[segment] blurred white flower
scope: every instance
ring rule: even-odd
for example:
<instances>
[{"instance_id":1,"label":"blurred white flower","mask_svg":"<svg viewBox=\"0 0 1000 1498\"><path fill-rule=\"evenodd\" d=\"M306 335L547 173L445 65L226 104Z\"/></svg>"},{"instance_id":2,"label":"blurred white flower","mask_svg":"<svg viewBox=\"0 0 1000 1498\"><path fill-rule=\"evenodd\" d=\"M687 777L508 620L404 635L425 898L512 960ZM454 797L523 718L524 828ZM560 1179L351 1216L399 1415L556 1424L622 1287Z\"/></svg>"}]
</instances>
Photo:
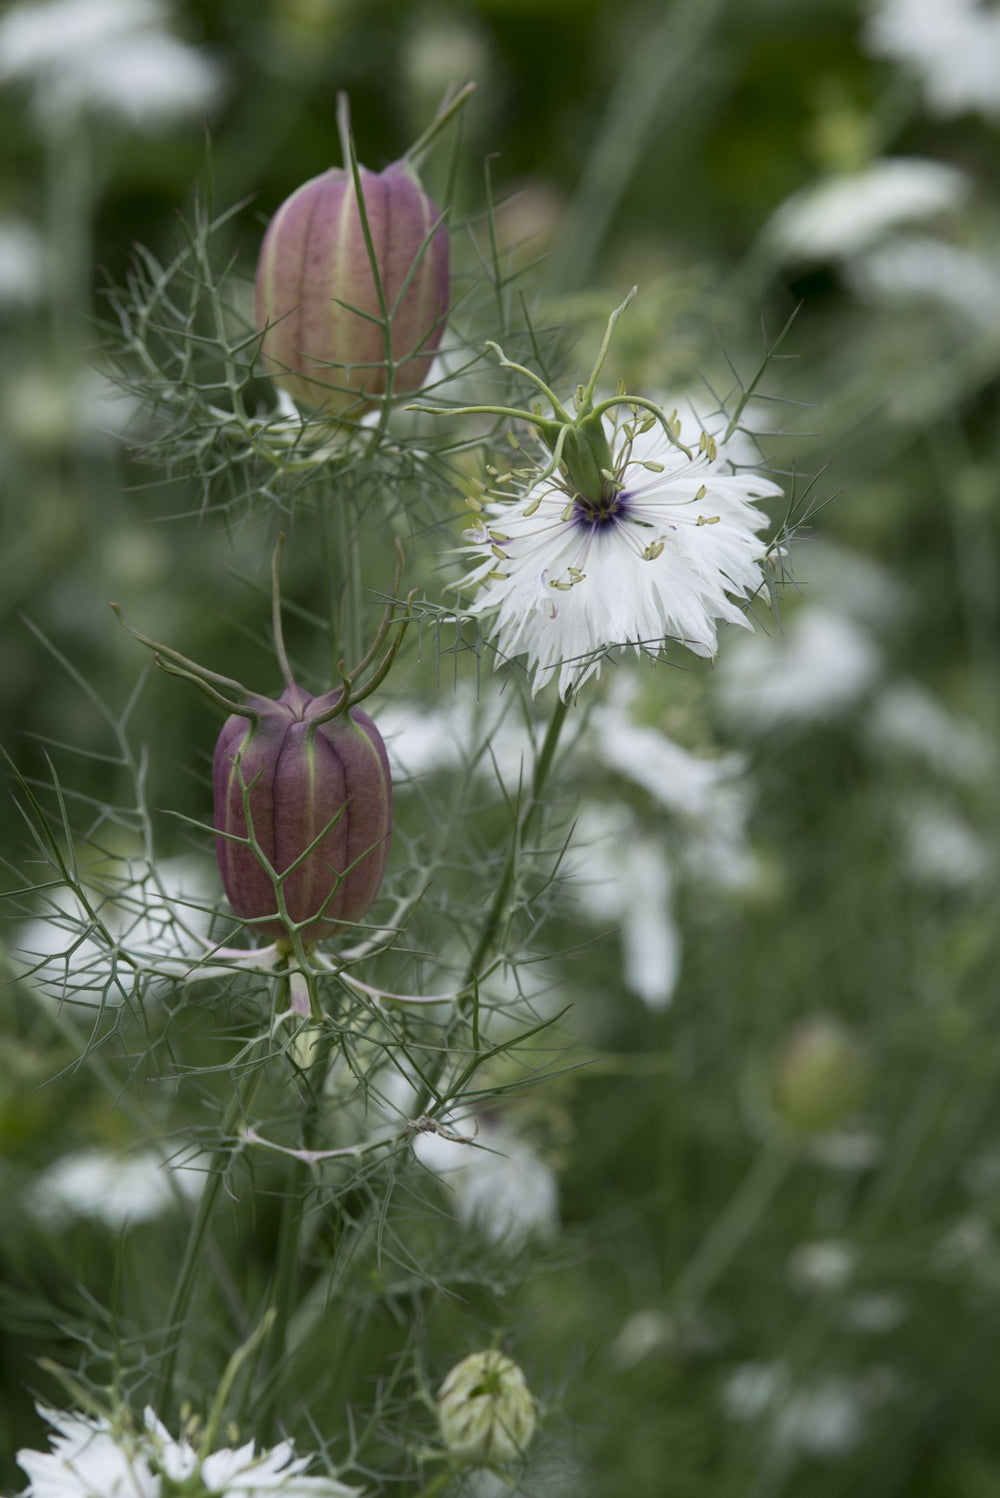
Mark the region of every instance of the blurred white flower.
<instances>
[{"instance_id":1,"label":"blurred white flower","mask_svg":"<svg viewBox=\"0 0 1000 1498\"><path fill-rule=\"evenodd\" d=\"M987 1264L995 1267L1000 1264L995 1233L989 1221L979 1214L971 1214L960 1219L947 1229L936 1245L932 1255L932 1262L938 1272L949 1274ZM991 1195L996 1189L994 1182L989 1190Z\"/></svg>"},{"instance_id":2,"label":"blurred white flower","mask_svg":"<svg viewBox=\"0 0 1000 1498\"><path fill-rule=\"evenodd\" d=\"M17 1453L17 1462L30 1480L22 1498L163 1498L182 1482L204 1494L242 1498L261 1493L281 1493L291 1498L351 1498L359 1491L328 1477L303 1476L309 1458L296 1458L290 1440L256 1454L253 1440L238 1449L222 1449L202 1458L187 1439L175 1440L148 1407L145 1412L143 1430L137 1431L106 1418L58 1412L39 1406L39 1411L54 1429L49 1453L23 1449Z\"/></svg>"},{"instance_id":3,"label":"blurred white flower","mask_svg":"<svg viewBox=\"0 0 1000 1498\"><path fill-rule=\"evenodd\" d=\"M817 1164L831 1170L852 1174L873 1169L880 1163L884 1153L884 1142L879 1136L868 1130L857 1128L830 1131L818 1136L809 1142L808 1151L809 1157Z\"/></svg>"},{"instance_id":4,"label":"blurred white flower","mask_svg":"<svg viewBox=\"0 0 1000 1498\"><path fill-rule=\"evenodd\" d=\"M201 1191L205 1177L202 1169L167 1162L156 1150L144 1149L125 1155L94 1147L63 1156L38 1174L24 1194L24 1205L33 1216L56 1227L78 1217L98 1219L116 1231L126 1224L150 1221L181 1201L195 1198Z\"/></svg>"},{"instance_id":5,"label":"blurred white flower","mask_svg":"<svg viewBox=\"0 0 1000 1498\"><path fill-rule=\"evenodd\" d=\"M899 157L882 159L853 174L833 177L805 187L781 204L762 231L763 242L775 256L786 262L807 262L850 257L870 246L898 225L926 220L958 208L968 194L968 179L955 168L939 161Z\"/></svg>"},{"instance_id":6,"label":"blurred white flower","mask_svg":"<svg viewBox=\"0 0 1000 1498\"><path fill-rule=\"evenodd\" d=\"M745 755L733 752L713 756L699 755L681 747L658 728L634 723L631 714L638 697L636 678L622 673L616 677L607 700L593 710L580 752L590 751L599 763L640 787L677 819L682 836L677 849L678 860L694 877L731 891L747 888L759 871L759 863L749 843L747 831L753 796ZM662 854L662 838L655 839Z\"/></svg>"},{"instance_id":7,"label":"blurred white flower","mask_svg":"<svg viewBox=\"0 0 1000 1498\"><path fill-rule=\"evenodd\" d=\"M907 873L917 884L954 891L974 891L987 886L995 870L995 854L992 845L956 811L944 802L929 798L914 798L901 804L898 813L902 836L902 864Z\"/></svg>"},{"instance_id":8,"label":"blurred white flower","mask_svg":"<svg viewBox=\"0 0 1000 1498\"><path fill-rule=\"evenodd\" d=\"M0 22L0 81L22 81L33 85L33 104L40 117L72 120L89 109L134 126L155 129L186 116L199 116L211 108L220 94L222 75L217 63L203 51L178 40L165 29L169 14L160 0L44 0L16 5Z\"/></svg>"},{"instance_id":9,"label":"blurred white flower","mask_svg":"<svg viewBox=\"0 0 1000 1498\"><path fill-rule=\"evenodd\" d=\"M614 1365L621 1369L631 1369L651 1355L665 1351L673 1346L673 1320L666 1312L656 1309L645 1309L633 1313L627 1318L611 1345L609 1355Z\"/></svg>"},{"instance_id":10,"label":"blurred white flower","mask_svg":"<svg viewBox=\"0 0 1000 1498\"><path fill-rule=\"evenodd\" d=\"M764 733L777 727L798 728L835 719L856 703L870 687L881 669L881 655L870 635L846 615L820 605L806 605L790 617L783 631L767 636L761 633L735 641L718 669L716 683L720 708L732 723L752 733Z\"/></svg>"},{"instance_id":11,"label":"blurred white flower","mask_svg":"<svg viewBox=\"0 0 1000 1498\"><path fill-rule=\"evenodd\" d=\"M634 724L630 715L637 696L636 683L632 677L618 676L607 702L596 706L590 720L597 757L606 766L645 790L665 809L692 821L707 819L711 816L719 787L735 780L745 771L745 755L734 753L713 757L699 756L679 746L657 728Z\"/></svg>"},{"instance_id":12,"label":"blurred white flower","mask_svg":"<svg viewBox=\"0 0 1000 1498\"><path fill-rule=\"evenodd\" d=\"M96 54L79 59L76 68L64 70L51 87L50 106L71 115L89 108L134 126L155 131L185 117L201 117L213 107L221 90L222 74L217 64L206 54L163 32L150 32L122 38Z\"/></svg>"},{"instance_id":13,"label":"blurred white flower","mask_svg":"<svg viewBox=\"0 0 1000 1498\"><path fill-rule=\"evenodd\" d=\"M409 83L424 107L432 110L437 107L443 93L458 81L477 79L480 87L484 86L491 61L491 50L488 38L475 23L472 17L454 13L437 14L420 11L401 55Z\"/></svg>"},{"instance_id":14,"label":"blurred white flower","mask_svg":"<svg viewBox=\"0 0 1000 1498\"><path fill-rule=\"evenodd\" d=\"M475 1227L489 1242L515 1248L530 1239L546 1240L553 1237L558 1230L558 1189L553 1171L527 1141L492 1130L481 1131L479 1143L486 1146L488 1153L478 1149L475 1166L465 1167L457 1199L459 1220Z\"/></svg>"},{"instance_id":15,"label":"blurred white flower","mask_svg":"<svg viewBox=\"0 0 1000 1498\"><path fill-rule=\"evenodd\" d=\"M1000 1194L1000 1151L993 1148L986 1148L971 1156L962 1166L961 1176L963 1187L978 1195L989 1195Z\"/></svg>"},{"instance_id":16,"label":"blurred white flower","mask_svg":"<svg viewBox=\"0 0 1000 1498\"><path fill-rule=\"evenodd\" d=\"M952 244L929 235L896 234L854 259L845 272L853 291L867 301L906 306L915 302L934 303L980 327L1000 321L1000 260L963 246Z\"/></svg>"},{"instance_id":17,"label":"blurred white flower","mask_svg":"<svg viewBox=\"0 0 1000 1498\"><path fill-rule=\"evenodd\" d=\"M831 609L848 616L853 622L873 631L880 632L896 624L916 608L916 600L910 589L891 571L871 557L826 539L804 538L795 545L796 574L801 578L810 602L821 602Z\"/></svg>"},{"instance_id":18,"label":"blurred white flower","mask_svg":"<svg viewBox=\"0 0 1000 1498\"><path fill-rule=\"evenodd\" d=\"M26 220L8 215L0 217L0 309L12 309L31 306L43 297L45 288L45 243L39 232Z\"/></svg>"},{"instance_id":19,"label":"blurred white flower","mask_svg":"<svg viewBox=\"0 0 1000 1498\"><path fill-rule=\"evenodd\" d=\"M873 0L862 36L863 46L874 55L885 57L910 67L920 81L930 111L943 117L977 109L988 117L1000 116L1000 14L995 7L972 0Z\"/></svg>"},{"instance_id":20,"label":"blurred white flower","mask_svg":"<svg viewBox=\"0 0 1000 1498\"><path fill-rule=\"evenodd\" d=\"M827 1293L839 1290L847 1283L854 1269L856 1254L850 1245L838 1240L830 1239L804 1243L797 1246L790 1256L788 1263L789 1275L796 1288L806 1292Z\"/></svg>"},{"instance_id":21,"label":"blurred white flower","mask_svg":"<svg viewBox=\"0 0 1000 1498\"><path fill-rule=\"evenodd\" d=\"M895 1330L906 1318L908 1314L906 1304L899 1296L886 1292L871 1291L850 1297L844 1307L842 1321L847 1330L864 1335L883 1335Z\"/></svg>"},{"instance_id":22,"label":"blurred white flower","mask_svg":"<svg viewBox=\"0 0 1000 1498\"><path fill-rule=\"evenodd\" d=\"M681 934L673 913L673 876L662 835L645 835L620 807L608 812L598 808L585 808L579 817L564 868L589 915L606 926L621 925L624 985L654 1009L663 1009L672 998L680 970L682 949Z\"/></svg>"},{"instance_id":23,"label":"blurred white flower","mask_svg":"<svg viewBox=\"0 0 1000 1498\"><path fill-rule=\"evenodd\" d=\"M413 1145L416 1156L426 1167L445 1179L454 1196L456 1214L461 1222L479 1231L488 1242L515 1251L528 1241L549 1239L558 1231L558 1188L554 1173L527 1141L488 1119L449 1123L449 1132L462 1135L466 1143L431 1132L418 1134Z\"/></svg>"},{"instance_id":24,"label":"blurred white flower","mask_svg":"<svg viewBox=\"0 0 1000 1498\"><path fill-rule=\"evenodd\" d=\"M609 649L631 646L637 654L655 655L672 639L705 657L716 653L718 620L748 625L740 603L761 589L763 544L758 535L768 522L754 501L781 493L778 485L759 475L732 471L729 450L689 417L673 444L654 420L641 417L616 423L605 418L615 474L600 502L570 492L559 478L531 481L520 495L489 501L479 522L464 534L475 562L465 584L479 591L471 608L486 617L501 660L526 654L535 692L554 679L565 699L600 669Z\"/></svg>"},{"instance_id":25,"label":"blurred white flower","mask_svg":"<svg viewBox=\"0 0 1000 1498\"><path fill-rule=\"evenodd\" d=\"M767 1421L770 1439L778 1447L816 1457L833 1457L855 1447L863 1435L866 1411L876 1391L865 1382L831 1374L795 1384L790 1369L780 1362L742 1364L732 1370L721 1385L721 1400L728 1417L741 1422Z\"/></svg>"},{"instance_id":26,"label":"blurred white flower","mask_svg":"<svg viewBox=\"0 0 1000 1498\"><path fill-rule=\"evenodd\" d=\"M934 772L957 783L976 784L992 773L997 758L994 743L975 722L953 715L934 693L917 681L901 679L888 685L875 699L865 724L865 735L870 748L879 753L907 756L923 763Z\"/></svg>"},{"instance_id":27,"label":"blurred white flower","mask_svg":"<svg viewBox=\"0 0 1000 1498\"><path fill-rule=\"evenodd\" d=\"M165 19L163 0L32 0L12 6L0 24L0 78L12 77L31 78L62 65L75 54L94 51L127 35L162 24Z\"/></svg>"},{"instance_id":28,"label":"blurred white flower","mask_svg":"<svg viewBox=\"0 0 1000 1498\"><path fill-rule=\"evenodd\" d=\"M609 1358L614 1365L621 1369L631 1368L652 1355L663 1354L675 1357L710 1356L717 1354L726 1340L725 1324L716 1316L700 1310L688 1310L673 1314L650 1308L637 1311L628 1317L609 1348Z\"/></svg>"},{"instance_id":29,"label":"blurred white flower","mask_svg":"<svg viewBox=\"0 0 1000 1498\"><path fill-rule=\"evenodd\" d=\"M132 884L102 895L97 889L88 890L89 911L72 890L64 888L45 892L45 913L25 924L11 953L22 974L37 991L53 1001L115 1006L127 1001L140 974L146 978L145 991L148 997L159 992L158 980L147 978L150 971L162 966L167 983L170 964L200 957L210 945L206 936L212 919L208 905L213 893L208 864L196 859L168 859ZM94 910L114 943L113 947L94 934Z\"/></svg>"},{"instance_id":30,"label":"blurred white flower","mask_svg":"<svg viewBox=\"0 0 1000 1498\"><path fill-rule=\"evenodd\" d=\"M796 1390L776 1414L774 1425L774 1439L779 1446L789 1447L815 1457L834 1457L854 1448L863 1436L866 1403L862 1387L856 1381L837 1375L826 1375Z\"/></svg>"},{"instance_id":31,"label":"blurred white flower","mask_svg":"<svg viewBox=\"0 0 1000 1498\"><path fill-rule=\"evenodd\" d=\"M478 698L475 688L463 683L453 690L444 687L433 704L386 700L379 711L379 729L386 744L395 781L415 778L447 769L460 769L474 761L477 772L514 789L531 767L534 754L533 729L526 724L515 703L485 690Z\"/></svg>"},{"instance_id":32,"label":"blurred white flower","mask_svg":"<svg viewBox=\"0 0 1000 1498\"><path fill-rule=\"evenodd\" d=\"M760 1418L776 1400L783 1396L787 1388L787 1372L780 1363L747 1362L734 1367L724 1379L721 1389L723 1407L730 1418L740 1421L748 1421Z\"/></svg>"}]
</instances>

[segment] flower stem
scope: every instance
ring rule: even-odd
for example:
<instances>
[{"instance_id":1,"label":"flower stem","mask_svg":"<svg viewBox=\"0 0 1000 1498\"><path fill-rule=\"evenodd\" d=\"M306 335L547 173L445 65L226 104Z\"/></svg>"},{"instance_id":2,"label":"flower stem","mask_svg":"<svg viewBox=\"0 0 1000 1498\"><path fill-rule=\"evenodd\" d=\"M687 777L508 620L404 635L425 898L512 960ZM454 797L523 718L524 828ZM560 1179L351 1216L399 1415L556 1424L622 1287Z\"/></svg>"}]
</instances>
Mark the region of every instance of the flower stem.
<instances>
[{"instance_id":1,"label":"flower stem","mask_svg":"<svg viewBox=\"0 0 1000 1498\"><path fill-rule=\"evenodd\" d=\"M168 1419L177 1359L214 1208L223 1182L229 1157L228 1142L238 1124L249 1108L263 1075L264 1065L257 1065L251 1073L244 1091L234 1095L222 1122L223 1144L217 1153L199 1200L174 1288L167 1317L166 1344L156 1406L162 1418Z\"/></svg>"},{"instance_id":2,"label":"flower stem","mask_svg":"<svg viewBox=\"0 0 1000 1498\"><path fill-rule=\"evenodd\" d=\"M668 1295L668 1302L688 1310L696 1308L727 1268L765 1212L796 1157L795 1145L785 1139L779 1139L761 1152L723 1211L716 1219L698 1250L675 1281Z\"/></svg>"},{"instance_id":3,"label":"flower stem","mask_svg":"<svg viewBox=\"0 0 1000 1498\"><path fill-rule=\"evenodd\" d=\"M477 85L469 81L448 104L443 104L432 122L404 154L403 159L417 165L436 137L466 103Z\"/></svg>"},{"instance_id":4,"label":"flower stem","mask_svg":"<svg viewBox=\"0 0 1000 1498\"><path fill-rule=\"evenodd\" d=\"M272 559L272 630L275 650L286 685L291 688L295 685L287 655L284 641L281 611L280 584L280 564L282 548L285 538L284 532L279 532Z\"/></svg>"},{"instance_id":5,"label":"flower stem","mask_svg":"<svg viewBox=\"0 0 1000 1498\"><path fill-rule=\"evenodd\" d=\"M295 1161L285 1186L275 1264L269 1294L270 1308L273 1319L266 1348L265 1365L268 1371L268 1380L255 1409L255 1423L262 1441L272 1441L288 1344L289 1325L295 1307L300 1275L300 1250L303 1220L312 1168L303 1158ZM334 1039L334 1033L327 1028L320 1039L314 1065L310 1068L309 1091L302 1124L303 1147L308 1151L315 1146L321 1105Z\"/></svg>"},{"instance_id":6,"label":"flower stem","mask_svg":"<svg viewBox=\"0 0 1000 1498\"><path fill-rule=\"evenodd\" d=\"M510 894L515 878L518 859L542 805L541 797L555 754L561 732L567 716L569 703L560 699L549 723L545 738L535 763L530 798L522 813L512 839L506 863L478 941L468 964L462 986L462 990L471 990L502 926L507 918Z\"/></svg>"}]
</instances>

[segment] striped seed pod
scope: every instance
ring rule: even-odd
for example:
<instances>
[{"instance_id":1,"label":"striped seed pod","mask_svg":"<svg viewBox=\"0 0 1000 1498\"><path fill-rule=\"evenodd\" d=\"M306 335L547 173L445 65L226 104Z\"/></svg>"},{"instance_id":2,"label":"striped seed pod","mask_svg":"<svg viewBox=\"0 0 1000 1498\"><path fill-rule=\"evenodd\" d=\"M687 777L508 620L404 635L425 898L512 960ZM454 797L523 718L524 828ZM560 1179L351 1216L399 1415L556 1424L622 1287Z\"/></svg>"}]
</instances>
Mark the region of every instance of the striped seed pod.
<instances>
[{"instance_id":1,"label":"striped seed pod","mask_svg":"<svg viewBox=\"0 0 1000 1498\"><path fill-rule=\"evenodd\" d=\"M378 894L388 857L392 823L392 789L385 746L372 720L357 707L330 717L343 693L340 688L314 698L296 685L289 685L277 701L253 695L247 702L248 715L231 715L223 726L215 750L213 776L217 857L224 887L233 911L266 937L287 940L294 925L305 943L332 939L346 924L361 921ZM281 914L275 880L259 858L258 849L279 878L285 912ZM247 838L252 828L252 845L232 839Z\"/></svg>"},{"instance_id":2,"label":"striped seed pod","mask_svg":"<svg viewBox=\"0 0 1000 1498\"><path fill-rule=\"evenodd\" d=\"M353 171L335 167L303 184L278 208L262 243L256 279L256 324L263 333L262 358L272 378L299 402L334 416L347 411L356 418L390 391L397 394L413 391L423 383L443 331L449 296L449 250L447 229L405 157L379 173L357 168L371 243L366 242Z\"/></svg>"}]
</instances>

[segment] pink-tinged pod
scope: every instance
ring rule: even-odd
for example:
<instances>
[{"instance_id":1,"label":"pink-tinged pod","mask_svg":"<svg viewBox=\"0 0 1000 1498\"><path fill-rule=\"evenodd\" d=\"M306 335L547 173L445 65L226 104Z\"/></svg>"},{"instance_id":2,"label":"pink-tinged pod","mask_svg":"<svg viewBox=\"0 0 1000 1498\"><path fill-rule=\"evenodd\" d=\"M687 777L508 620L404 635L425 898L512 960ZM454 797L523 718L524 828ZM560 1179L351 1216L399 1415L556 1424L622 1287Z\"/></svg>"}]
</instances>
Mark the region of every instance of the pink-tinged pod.
<instances>
[{"instance_id":1,"label":"pink-tinged pod","mask_svg":"<svg viewBox=\"0 0 1000 1498\"><path fill-rule=\"evenodd\" d=\"M389 388L383 316L361 220L353 175L348 169L333 168L300 186L278 209L264 236L256 279L256 320L263 337L262 356L271 376L298 401L332 414L350 409L355 416L372 407ZM394 393L411 392L422 384L443 331L449 296L449 247L446 227L410 165L402 159L378 173L358 168L366 214L389 321Z\"/></svg>"},{"instance_id":2,"label":"pink-tinged pod","mask_svg":"<svg viewBox=\"0 0 1000 1498\"><path fill-rule=\"evenodd\" d=\"M383 741L371 719L357 707L326 722L315 721L333 709L341 695L340 688L315 698L296 686L288 686L278 701L252 695L247 702L257 721L233 714L224 724L215 751L213 771L215 828L231 837L216 837L217 855L224 888L235 913L268 938L289 938L289 927L280 915L274 882L253 849L231 839L249 835L244 802L247 794L254 840L277 874L287 872L319 836L324 836L282 884L288 921L300 927L301 940L311 943L327 940L365 915L379 892L388 856L392 822L392 793L389 766Z\"/></svg>"}]
</instances>

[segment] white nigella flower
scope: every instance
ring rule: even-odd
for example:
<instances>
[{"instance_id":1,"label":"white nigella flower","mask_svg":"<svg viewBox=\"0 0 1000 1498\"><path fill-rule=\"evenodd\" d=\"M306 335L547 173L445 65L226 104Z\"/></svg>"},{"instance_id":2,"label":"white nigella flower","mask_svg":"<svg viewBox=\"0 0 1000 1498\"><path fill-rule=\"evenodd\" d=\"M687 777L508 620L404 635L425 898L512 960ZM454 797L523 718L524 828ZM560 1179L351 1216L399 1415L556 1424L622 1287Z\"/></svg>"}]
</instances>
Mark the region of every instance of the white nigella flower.
<instances>
[{"instance_id":1,"label":"white nigella flower","mask_svg":"<svg viewBox=\"0 0 1000 1498\"><path fill-rule=\"evenodd\" d=\"M863 1437L867 1408L886 1397L877 1379L857 1380L832 1373L804 1383L794 1381L790 1369L782 1362L742 1364L731 1370L721 1388L723 1408L730 1419L741 1422L766 1421L770 1438L778 1448L821 1458L837 1457L853 1448Z\"/></svg>"},{"instance_id":2,"label":"white nigella flower","mask_svg":"<svg viewBox=\"0 0 1000 1498\"><path fill-rule=\"evenodd\" d=\"M852 257L874 244L899 225L924 221L959 207L968 193L968 179L954 167L934 160L897 157L876 161L857 172L835 176L805 187L783 202L765 226L762 239L776 257L789 263Z\"/></svg>"},{"instance_id":3,"label":"white nigella flower","mask_svg":"<svg viewBox=\"0 0 1000 1498\"><path fill-rule=\"evenodd\" d=\"M1000 14L995 7L978 0L873 0L862 42L871 53L908 65L920 81L930 111L941 116L952 116L974 109L993 119L1000 115Z\"/></svg>"},{"instance_id":4,"label":"white nigella flower","mask_svg":"<svg viewBox=\"0 0 1000 1498\"><path fill-rule=\"evenodd\" d=\"M11 310L26 308L43 298L45 284L45 243L37 229L26 220L4 214L0 219L0 308Z\"/></svg>"},{"instance_id":5,"label":"white nigella flower","mask_svg":"<svg viewBox=\"0 0 1000 1498\"><path fill-rule=\"evenodd\" d=\"M554 1173L529 1143L506 1128L485 1118L478 1122L462 1120L445 1134L423 1133L416 1137L414 1149L422 1164L446 1180L454 1192L455 1212L461 1222L478 1230L486 1241L516 1253L527 1241L552 1239L558 1229L558 1187Z\"/></svg>"},{"instance_id":6,"label":"white nigella flower","mask_svg":"<svg viewBox=\"0 0 1000 1498\"><path fill-rule=\"evenodd\" d=\"M930 888L974 892L988 887L995 874L996 860L994 849L981 832L945 801L928 796L902 801L897 813L902 833L902 860L905 871L915 883Z\"/></svg>"},{"instance_id":7,"label":"white nigella flower","mask_svg":"<svg viewBox=\"0 0 1000 1498\"><path fill-rule=\"evenodd\" d=\"M734 471L725 446L692 421L670 418L670 436L653 414L625 406L626 417L609 413L603 423L613 462L597 493L579 490L563 470L528 482L522 493L489 501L475 527L465 533L475 564L466 582L479 589L473 611L492 617L492 633L502 658L526 654L536 690L557 677L560 695L567 697L600 670L602 657L613 647L627 646L654 656L668 640L676 640L703 657L716 653L718 620L747 624L741 602L760 590L764 547L759 534L768 521L753 501L782 492L776 484L755 474Z\"/></svg>"},{"instance_id":8,"label":"white nigella flower","mask_svg":"<svg viewBox=\"0 0 1000 1498\"><path fill-rule=\"evenodd\" d=\"M993 771L997 758L995 746L987 734L973 721L953 714L934 693L917 681L901 678L888 685L876 700L866 721L866 739L872 749L882 754L904 756L922 762L931 770L957 783L974 784L984 781Z\"/></svg>"},{"instance_id":9,"label":"white nigella flower","mask_svg":"<svg viewBox=\"0 0 1000 1498\"><path fill-rule=\"evenodd\" d=\"M30 1481L22 1498L164 1498L181 1484L206 1495L247 1498L259 1493L281 1493L290 1498L348 1498L360 1491L328 1477L302 1475L309 1459L296 1456L289 1440L258 1454L252 1441L237 1449L226 1448L204 1455L186 1438L174 1440L150 1408L145 1411L144 1428L138 1431L104 1416L96 1417L52 1411L40 1406L40 1412L54 1429L50 1453L21 1449L16 1459Z\"/></svg>"},{"instance_id":10,"label":"white nigella flower","mask_svg":"<svg viewBox=\"0 0 1000 1498\"><path fill-rule=\"evenodd\" d=\"M451 407L451 414L497 414L534 430L548 455L502 475L491 469L494 485L469 498L478 520L464 535L473 567L462 585L476 591L472 611L485 616L500 659L525 654L537 690L554 678L564 700L577 691L610 652L627 646L653 657L672 639L703 656L715 654L718 620L747 624L743 604L761 588L764 545L759 534L768 522L754 501L781 493L775 482L743 470L746 442L688 416L668 415L651 400L622 393L595 403L595 389L617 319L632 300L633 293L613 315L588 385L577 387L572 413L532 370L512 363L492 344L501 363L538 387L553 413L498 406ZM417 405L413 409L440 413L439 408Z\"/></svg>"},{"instance_id":11,"label":"white nigella flower","mask_svg":"<svg viewBox=\"0 0 1000 1498\"><path fill-rule=\"evenodd\" d=\"M84 1217L102 1221L112 1228L152 1220L180 1201L198 1196L205 1178L203 1169L175 1165L150 1148L122 1156L97 1148L77 1151L59 1158L37 1176L26 1194L25 1204L35 1217L60 1228L73 1218Z\"/></svg>"},{"instance_id":12,"label":"white nigella flower","mask_svg":"<svg viewBox=\"0 0 1000 1498\"><path fill-rule=\"evenodd\" d=\"M0 22L0 81L23 81L33 86L33 104L40 119L55 117L72 121L88 110L134 126L155 129L175 119L203 114L218 98L222 76L214 59L172 36L166 28L169 13L161 0L43 0L13 6Z\"/></svg>"},{"instance_id":13,"label":"white nigella flower","mask_svg":"<svg viewBox=\"0 0 1000 1498\"><path fill-rule=\"evenodd\" d=\"M673 911L674 878L661 831L650 837L632 820L623 820L620 811L605 812L600 808L583 807L565 863L583 905L591 917L606 926L618 923L621 928L624 985L654 1009L663 1009L670 1003L680 974L683 942Z\"/></svg>"},{"instance_id":14,"label":"white nigella flower","mask_svg":"<svg viewBox=\"0 0 1000 1498\"><path fill-rule=\"evenodd\" d=\"M1000 318L1000 262L994 254L940 240L929 234L894 234L852 262L846 276L856 295L867 301L897 307L918 304L935 306L981 329L985 323L995 325Z\"/></svg>"},{"instance_id":15,"label":"white nigella flower","mask_svg":"<svg viewBox=\"0 0 1000 1498\"><path fill-rule=\"evenodd\" d=\"M800 1243L789 1257L788 1265L789 1275L796 1289L812 1293L829 1293L838 1291L846 1285L855 1267L856 1251L848 1244L839 1240L828 1239Z\"/></svg>"},{"instance_id":16,"label":"white nigella flower","mask_svg":"<svg viewBox=\"0 0 1000 1498\"><path fill-rule=\"evenodd\" d=\"M846 615L818 604L807 604L792 616L783 632L741 639L720 668L716 685L720 704L727 719L753 733L763 734L778 728L795 729L833 720L856 704L875 682L881 668L881 655L870 635Z\"/></svg>"}]
</instances>

